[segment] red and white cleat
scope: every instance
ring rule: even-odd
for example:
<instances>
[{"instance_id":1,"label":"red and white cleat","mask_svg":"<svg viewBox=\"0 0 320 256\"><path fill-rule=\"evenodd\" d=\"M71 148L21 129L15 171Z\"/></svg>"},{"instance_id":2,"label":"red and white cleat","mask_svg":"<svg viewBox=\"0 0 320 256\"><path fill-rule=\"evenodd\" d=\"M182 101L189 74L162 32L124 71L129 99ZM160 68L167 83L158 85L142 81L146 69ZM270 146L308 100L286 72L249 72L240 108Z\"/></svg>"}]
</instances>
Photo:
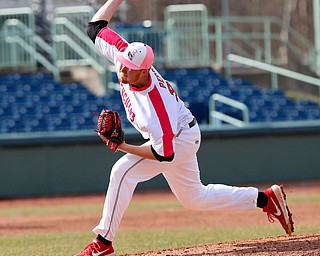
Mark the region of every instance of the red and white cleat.
<instances>
[{"instance_id":1,"label":"red and white cleat","mask_svg":"<svg viewBox=\"0 0 320 256\"><path fill-rule=\"evenodd\" d=\"M80 253L75 255L76 256L116 256L116 255L112 246L112 244L110 245L109 246L104 244L96 238L81 252Z\"/></svg>"},{"instance_id":2,"label":"red and white cleat","mask_svg":"<svg viewBox=\"0 0 320 256\"><path fill-rule=\"evenodd\" d=\"M268 204L263 209L263 211L267 213L270 222L274 222L274 218L278 219L278 220L287 234L290 235L294 230L292 215L286 203L286 196L284 192L283 187L278 185L274 185L268 189L264 191L268 198Z\"/></svg>"}]
</instances>

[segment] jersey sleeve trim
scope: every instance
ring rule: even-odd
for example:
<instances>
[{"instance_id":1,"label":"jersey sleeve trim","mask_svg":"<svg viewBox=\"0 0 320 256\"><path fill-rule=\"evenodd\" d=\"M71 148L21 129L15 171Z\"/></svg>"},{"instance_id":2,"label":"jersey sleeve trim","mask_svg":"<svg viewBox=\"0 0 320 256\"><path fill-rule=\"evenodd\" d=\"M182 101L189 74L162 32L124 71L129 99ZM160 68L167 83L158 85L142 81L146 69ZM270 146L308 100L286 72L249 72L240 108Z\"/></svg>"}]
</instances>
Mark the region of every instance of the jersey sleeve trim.
<instances>
[{"instance_id":1,"label":"jersey sleeve trim","mask_svg":"<svg viewBox=\"0 0 320 256\"><path fill-rule=\"evenodd\" d=\"M104 20L98 20L100 21L90 22L88 23L87 30L87 34L89 37L93 42L94 43L96 38L98 34L102 28L107 27L108 23L108 21Z\"/></svg>"},{"instance_id":2,"label":"jersey sleeve trim","mask_svg":"<svg viewBox=\"0 0 320 256\"><path fill-rule=\"evenodd\" d=\"M174 158L174 154L170 156L165 157L161 156L154 150L152 146L151 145L151 150L156 159L160 162L166 161L167 162L171 162Z\"/></svg>"}]
</instances>

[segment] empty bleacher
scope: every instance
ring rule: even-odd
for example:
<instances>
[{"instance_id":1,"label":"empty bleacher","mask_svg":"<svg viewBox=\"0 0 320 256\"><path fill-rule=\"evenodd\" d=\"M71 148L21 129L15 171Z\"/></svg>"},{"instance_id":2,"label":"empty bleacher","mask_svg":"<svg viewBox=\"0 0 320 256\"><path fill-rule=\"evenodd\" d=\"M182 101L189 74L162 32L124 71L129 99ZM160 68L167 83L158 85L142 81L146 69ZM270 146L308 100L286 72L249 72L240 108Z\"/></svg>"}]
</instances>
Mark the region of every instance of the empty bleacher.
<instances>
[{"instance_id":1,"label":"empty bleacher","mask_svg":"<svg viewBox=\"0 0 320 256\"><path fill-rule=\"evenodd\" d=\"M287 97L282 90L263 89L254 84L249 81L240 79L235 79L230 82L212 70L207 68L199 69L183 69L168 71L160 71L168 80L174 81L178 84L180 98L187 104L197 118L200 123L205 123L209 122L209 99L212 94L217 93L235 100L242 102L248 106L249 110L250 122L285 121L311 120L320 119L320 109L319 105L313 102L305 100L296 101ZM237 109L218 102L217 105L217 111L221 112L236 118L241 119L241 112Z\"/></svg>"},{"instance_id":2,"label":"empty bleacher","mask_svg":"<svg viewBox=\"0 0 320 256\"><path fill-rule=\"evenodd\" d=\"M37 73L33 75L26 75L14 74L0 77L0 133L23 132L49 131L94 129L98 118L92 112L100 112L102 108L114 108L123 113L123 109L120 99L116 99L111 95L108 97L97 97L89 91L82 85L78 83L72 83L66 84L58 83L53 80L52 76L41 73Z\"/></svg>"},{"instance_id":3,"label":"empty bleacher","mask_svg":"<svg viewBox=\"0 0 320 256\"><path fill-rule=\"evenodd\" d=\"M81 84L76 82L64 84L55 81L51 75L40 73L28 75L16 73L0 77L0 133L64 131L71 130L92 130L96 128L97 117L93 112L99 113L102 108L110 108L121 112L123 127L130 127L129 122L125 119L125 114L118 91L112 93L102 97L96 96ZM184 101L196 117L200 124L207 124L209 120L209 97L216 93L244 103L248 106L250 122L269 122L311 120L320 119L320 106L316 103L304 100L296 101L285 96L282 91L269 89L262 89L248 81L240 79L235 79L229 82L223 77L209 68L202 68L198 69L187 69L161 70L160 73L168 80L173 81L177 84L180 98ZM241 112L237 109L218 102L216 107L218 111L241 120Z\"/></svg>"}]
</instances>

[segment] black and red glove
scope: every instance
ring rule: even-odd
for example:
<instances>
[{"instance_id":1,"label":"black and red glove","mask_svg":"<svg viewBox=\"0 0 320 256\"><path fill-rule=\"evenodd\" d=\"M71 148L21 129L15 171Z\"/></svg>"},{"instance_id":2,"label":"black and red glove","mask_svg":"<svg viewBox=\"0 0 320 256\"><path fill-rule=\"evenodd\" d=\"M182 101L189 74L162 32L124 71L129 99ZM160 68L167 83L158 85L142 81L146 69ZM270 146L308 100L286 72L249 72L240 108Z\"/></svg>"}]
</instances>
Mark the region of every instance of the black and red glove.
<instances>
[{"instance_id":1,"label":"black and red glove","mask_svg":"<svg viewBox=\"0 0 320 256\"><path fill-rule=\"evenodd\" d=\"M119 113L115 111L103 109L100 114L98 114L99 118L98 119L97 130L94 130L107 139L107 140L103 139L104 143L108 146L108 148L114 152L116 152L118 148L119 145L123 143L124 139L124 133L121 126L121 122Z\"/></svg>"}]
</instances>

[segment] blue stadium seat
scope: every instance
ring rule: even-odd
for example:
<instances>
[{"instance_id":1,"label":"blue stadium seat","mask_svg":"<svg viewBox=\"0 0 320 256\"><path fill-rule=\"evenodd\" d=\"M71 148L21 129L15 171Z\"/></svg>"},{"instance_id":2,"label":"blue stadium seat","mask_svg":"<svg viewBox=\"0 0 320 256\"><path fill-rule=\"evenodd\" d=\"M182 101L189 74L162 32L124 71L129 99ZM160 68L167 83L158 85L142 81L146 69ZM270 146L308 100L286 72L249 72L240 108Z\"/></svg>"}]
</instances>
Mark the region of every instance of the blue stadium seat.
<instances>
[{"instance_id":1,"label":"blue stadium seat","mask_svg":"<svg viewBox=\"0 0 320 256\"><path fill-rule=\"evenodd\" d=\"M192 113L196 118L199 124L208 124L209 122L209 110L208 103L206 102L189 102L187 106L188 106Z\"/></svg>"},{"instance_id":2,"label":"blue stadium seat","mask_svg":"<svg viewBox=\"0 0 320 256\"><path fill-rule=\"evenodd\" d=\"M125 115L125 111L118 91L102 97L97 97L79 83L70 83L64 84L55 82L52 76L42 73L35 73L31 75L14 73L6 76L0 76L0 133L43 131L95 129L97 118L92 112L100 113L103 108L119 111L124 127L131 126ZM255 122L320 119L320 106L316 103L305 100L296 101L286 97L282 90L262 89L248 81L238 78L228 81L210 68L204 68L194 69L186 68L182 69L160 70L166 79L176 82L179 92L179 97L184 101L196 117L199 123L208 123L209 115L209 109L208 105L210 96L216 92L244 103L249 107L250 122ZM221 111L236 118L242 119L241 111L217 104ZM115 73L112 78L117 82Z\"/></svg>"},{"instance_id":3,"label":"blue stadium seat","mask_svg":"<svg viewBox=\"0 0 320 256\"><path fill-rule=\"evenodd\" d=\"M30 121L32 125L32 130L35 131L47 131L48 129L48 127L47 118L30 118L29 122Z\"/></svg>"}]
</instances>

